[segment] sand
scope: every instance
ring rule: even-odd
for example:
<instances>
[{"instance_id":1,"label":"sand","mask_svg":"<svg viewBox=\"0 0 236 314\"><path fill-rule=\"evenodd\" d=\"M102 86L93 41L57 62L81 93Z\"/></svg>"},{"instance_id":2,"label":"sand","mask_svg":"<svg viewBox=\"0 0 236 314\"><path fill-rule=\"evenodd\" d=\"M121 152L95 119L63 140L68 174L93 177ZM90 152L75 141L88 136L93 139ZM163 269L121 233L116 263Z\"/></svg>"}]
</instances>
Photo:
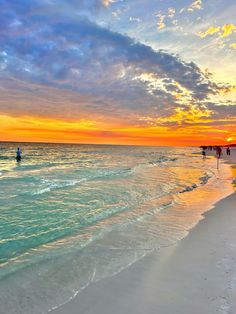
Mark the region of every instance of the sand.
<instances>
[{"instance_id":1,"label":"sand","mask_svg":"<svg viewBox=\"0 0 236 314\"><path fill-rule=\"evenodd\" d=\"M114 276L92 284L82 291L70 302L51 312L57 314L111 314L126 314L130 313L141 314L191 314L236 313L236 192L216 204L213 209L205 213L204 217L186 237L173 246L162 249L145 257L120 273ZM231 157L231 162L236 163L236 150Z\"/></svg>"}]
</instances>

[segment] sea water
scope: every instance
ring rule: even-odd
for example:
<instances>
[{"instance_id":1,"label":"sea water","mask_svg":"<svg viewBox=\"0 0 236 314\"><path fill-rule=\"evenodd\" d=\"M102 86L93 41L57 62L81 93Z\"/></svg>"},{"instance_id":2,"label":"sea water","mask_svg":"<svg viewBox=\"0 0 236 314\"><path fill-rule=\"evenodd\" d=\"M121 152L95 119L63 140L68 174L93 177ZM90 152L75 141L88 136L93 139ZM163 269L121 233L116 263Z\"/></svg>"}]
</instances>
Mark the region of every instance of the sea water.
<instances>
[{"instance_id":1,"label":"sea water","mask_svg":"<svg viewBox=\"0 0 236 314\"><path fill-rule=\"evenodd\" d=\"M221 162L217 170L215 156L202 158L198 148L149 147L98 145L79 145L24 143L20 144L23 155L21 162L15 162L16 143L0 143L0 313L8 314L15 313L45 313L67 302L92 282L116 274L150 252L157 251L161 254L161 248L172 245L186 236L190 230L203 218L202 214L221 198L232 192L231 181L232 177L229 166Z\"/></svg>"}]
</instances>

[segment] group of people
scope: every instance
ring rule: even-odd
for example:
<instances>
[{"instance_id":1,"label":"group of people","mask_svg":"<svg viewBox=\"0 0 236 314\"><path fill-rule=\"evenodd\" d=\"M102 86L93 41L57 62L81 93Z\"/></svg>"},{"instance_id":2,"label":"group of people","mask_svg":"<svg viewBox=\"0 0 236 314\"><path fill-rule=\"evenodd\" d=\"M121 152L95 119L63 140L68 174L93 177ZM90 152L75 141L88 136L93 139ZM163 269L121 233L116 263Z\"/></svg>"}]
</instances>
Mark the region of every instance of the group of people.
<instances>
[{"instance_id":1,"label":"group of people","mask_svg":"<svg viewBox=\"0 0 236 314\"><path fill-rule=\"evenodd\" d=\"M17 162L21 161L21 158L22 152L20 148L21 147L18 147L16 153L16 158ZM222 154L222 148L219 146L217 146L215 147L216 153L217 158L220 158ZM206 147L202 147L202 154L203 158L206 158ZM230 149L231 148L227 147L226 152L226 153L229 157L230 153Z\"/></svg>"},{"instance_id":2,"label":"group of people","mask_svg":"<svg viewBox=\"0 0 236 314\"><path fill-rule=\"evenodd\" d=\"M219 158L221 157L222 153L222 148L220 146L216 146L215 149L216 153L216 157ZM202 147L202 154L203 158L206 158L206 151L207 147ZM227 156L231 155L230 154L230 149L231 148L227 147L226 152Z\"/></svg>"}]
</instances>

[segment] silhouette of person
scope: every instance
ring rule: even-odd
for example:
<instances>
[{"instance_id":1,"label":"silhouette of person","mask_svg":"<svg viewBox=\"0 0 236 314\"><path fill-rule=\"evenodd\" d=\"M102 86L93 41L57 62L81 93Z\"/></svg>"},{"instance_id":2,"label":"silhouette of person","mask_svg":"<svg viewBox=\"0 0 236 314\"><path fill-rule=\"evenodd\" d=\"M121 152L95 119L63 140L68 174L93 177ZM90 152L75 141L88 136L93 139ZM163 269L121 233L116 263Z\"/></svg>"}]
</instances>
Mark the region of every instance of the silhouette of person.
<instances>
[{"instance_id":1,"label":"silhouette of person","mask_svg":"<svg viewBox=\"0 0 236 314\"><path fill-rule=\"evenodd\" d=\"M216 152L217 158L220 158L222 153L222 150L220 146L216 146Z\"/></svg>"},{"instance_id":2,"label":"silhouette of person","mask_svg":"<svg viewBox=\"0 0 236 314\"><path fill-rule=\"evenodd\" d=\"M202 153L203 159L206 158L206 152L203 148L202 150Z\"/></svg>"},{"instance_id":3,"label":"silhouette of person","mask_svg":"<svg viewBox=\"0 0 236 314\"><path fill-rule=\"evenodd\" d=\"M227 155L230 155L230 148L228 146L226 151Z\"/></svg>"},{"instance_id":4,"label":"silhouette of person","mask_svg":"<svg viewBox=\"0 0 236 314\"><path fill-rule=\"evenodd\" d=\"M16 159L17 161L21 161L21 157L22 151L21 153L20 147L18 147L16 153Z\"/></svg>"}]
</instances>

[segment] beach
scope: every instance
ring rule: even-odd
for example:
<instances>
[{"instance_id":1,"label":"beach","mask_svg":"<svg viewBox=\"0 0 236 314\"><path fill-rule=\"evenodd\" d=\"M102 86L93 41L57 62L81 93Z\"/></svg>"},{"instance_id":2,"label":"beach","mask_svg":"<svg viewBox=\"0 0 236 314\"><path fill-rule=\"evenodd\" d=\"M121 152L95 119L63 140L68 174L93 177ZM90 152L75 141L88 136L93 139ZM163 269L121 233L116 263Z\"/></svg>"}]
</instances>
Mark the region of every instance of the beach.
<instances>
[{"instance_id":1,"label":"beach","mask_svg":"<svg viewBox=\"0 0 236 314\"><path fill-rule=\"evenodd\" d=\"M234 0L182 0L176 1L154 0L34 0L0 0L0 123L1 127L0 142L0 314L236 314L236 78L234 68L236 45L236 4Z\"/></svg>"},{"instance_id":2,"label":"beach","mask_svg":"<svg viewBox=\"0 0 236 314\"><path fill-rule=\"evenodd\" d=\"M57 314L74 313L93 314L111 313L120 314L132 313L165 314L204 314L223 313L231 314L236 313L236 214L235 206L236 202L236 192L216 203L212 209L204 214L204 218L193 228L185 238L170 246L151 253L124 270L115 275L93 283L83 290L73 300L51 312ZM235 176L236 151L232 150L230 161Z\"/></svg>"},{"instance_id":3,"label":"beach","mask_svg":"<svg viewBox=\"0 0 236 314\"><path fill-rule=\"evenodd\" d=\"M83 313L97 314L108 313L187 313L234 313L235 281L235 209L235 149L229 158L224 154L217 169L217 161L213 151L207 151L207 156L203 159L200 149L195 147L152 147L46 144L32 143L23 145L23 158L19 164L13 159L14 147L12 143L1 143L0 198L1 202L0 255L0 314Z\"/></svg>"}]
</instances>

